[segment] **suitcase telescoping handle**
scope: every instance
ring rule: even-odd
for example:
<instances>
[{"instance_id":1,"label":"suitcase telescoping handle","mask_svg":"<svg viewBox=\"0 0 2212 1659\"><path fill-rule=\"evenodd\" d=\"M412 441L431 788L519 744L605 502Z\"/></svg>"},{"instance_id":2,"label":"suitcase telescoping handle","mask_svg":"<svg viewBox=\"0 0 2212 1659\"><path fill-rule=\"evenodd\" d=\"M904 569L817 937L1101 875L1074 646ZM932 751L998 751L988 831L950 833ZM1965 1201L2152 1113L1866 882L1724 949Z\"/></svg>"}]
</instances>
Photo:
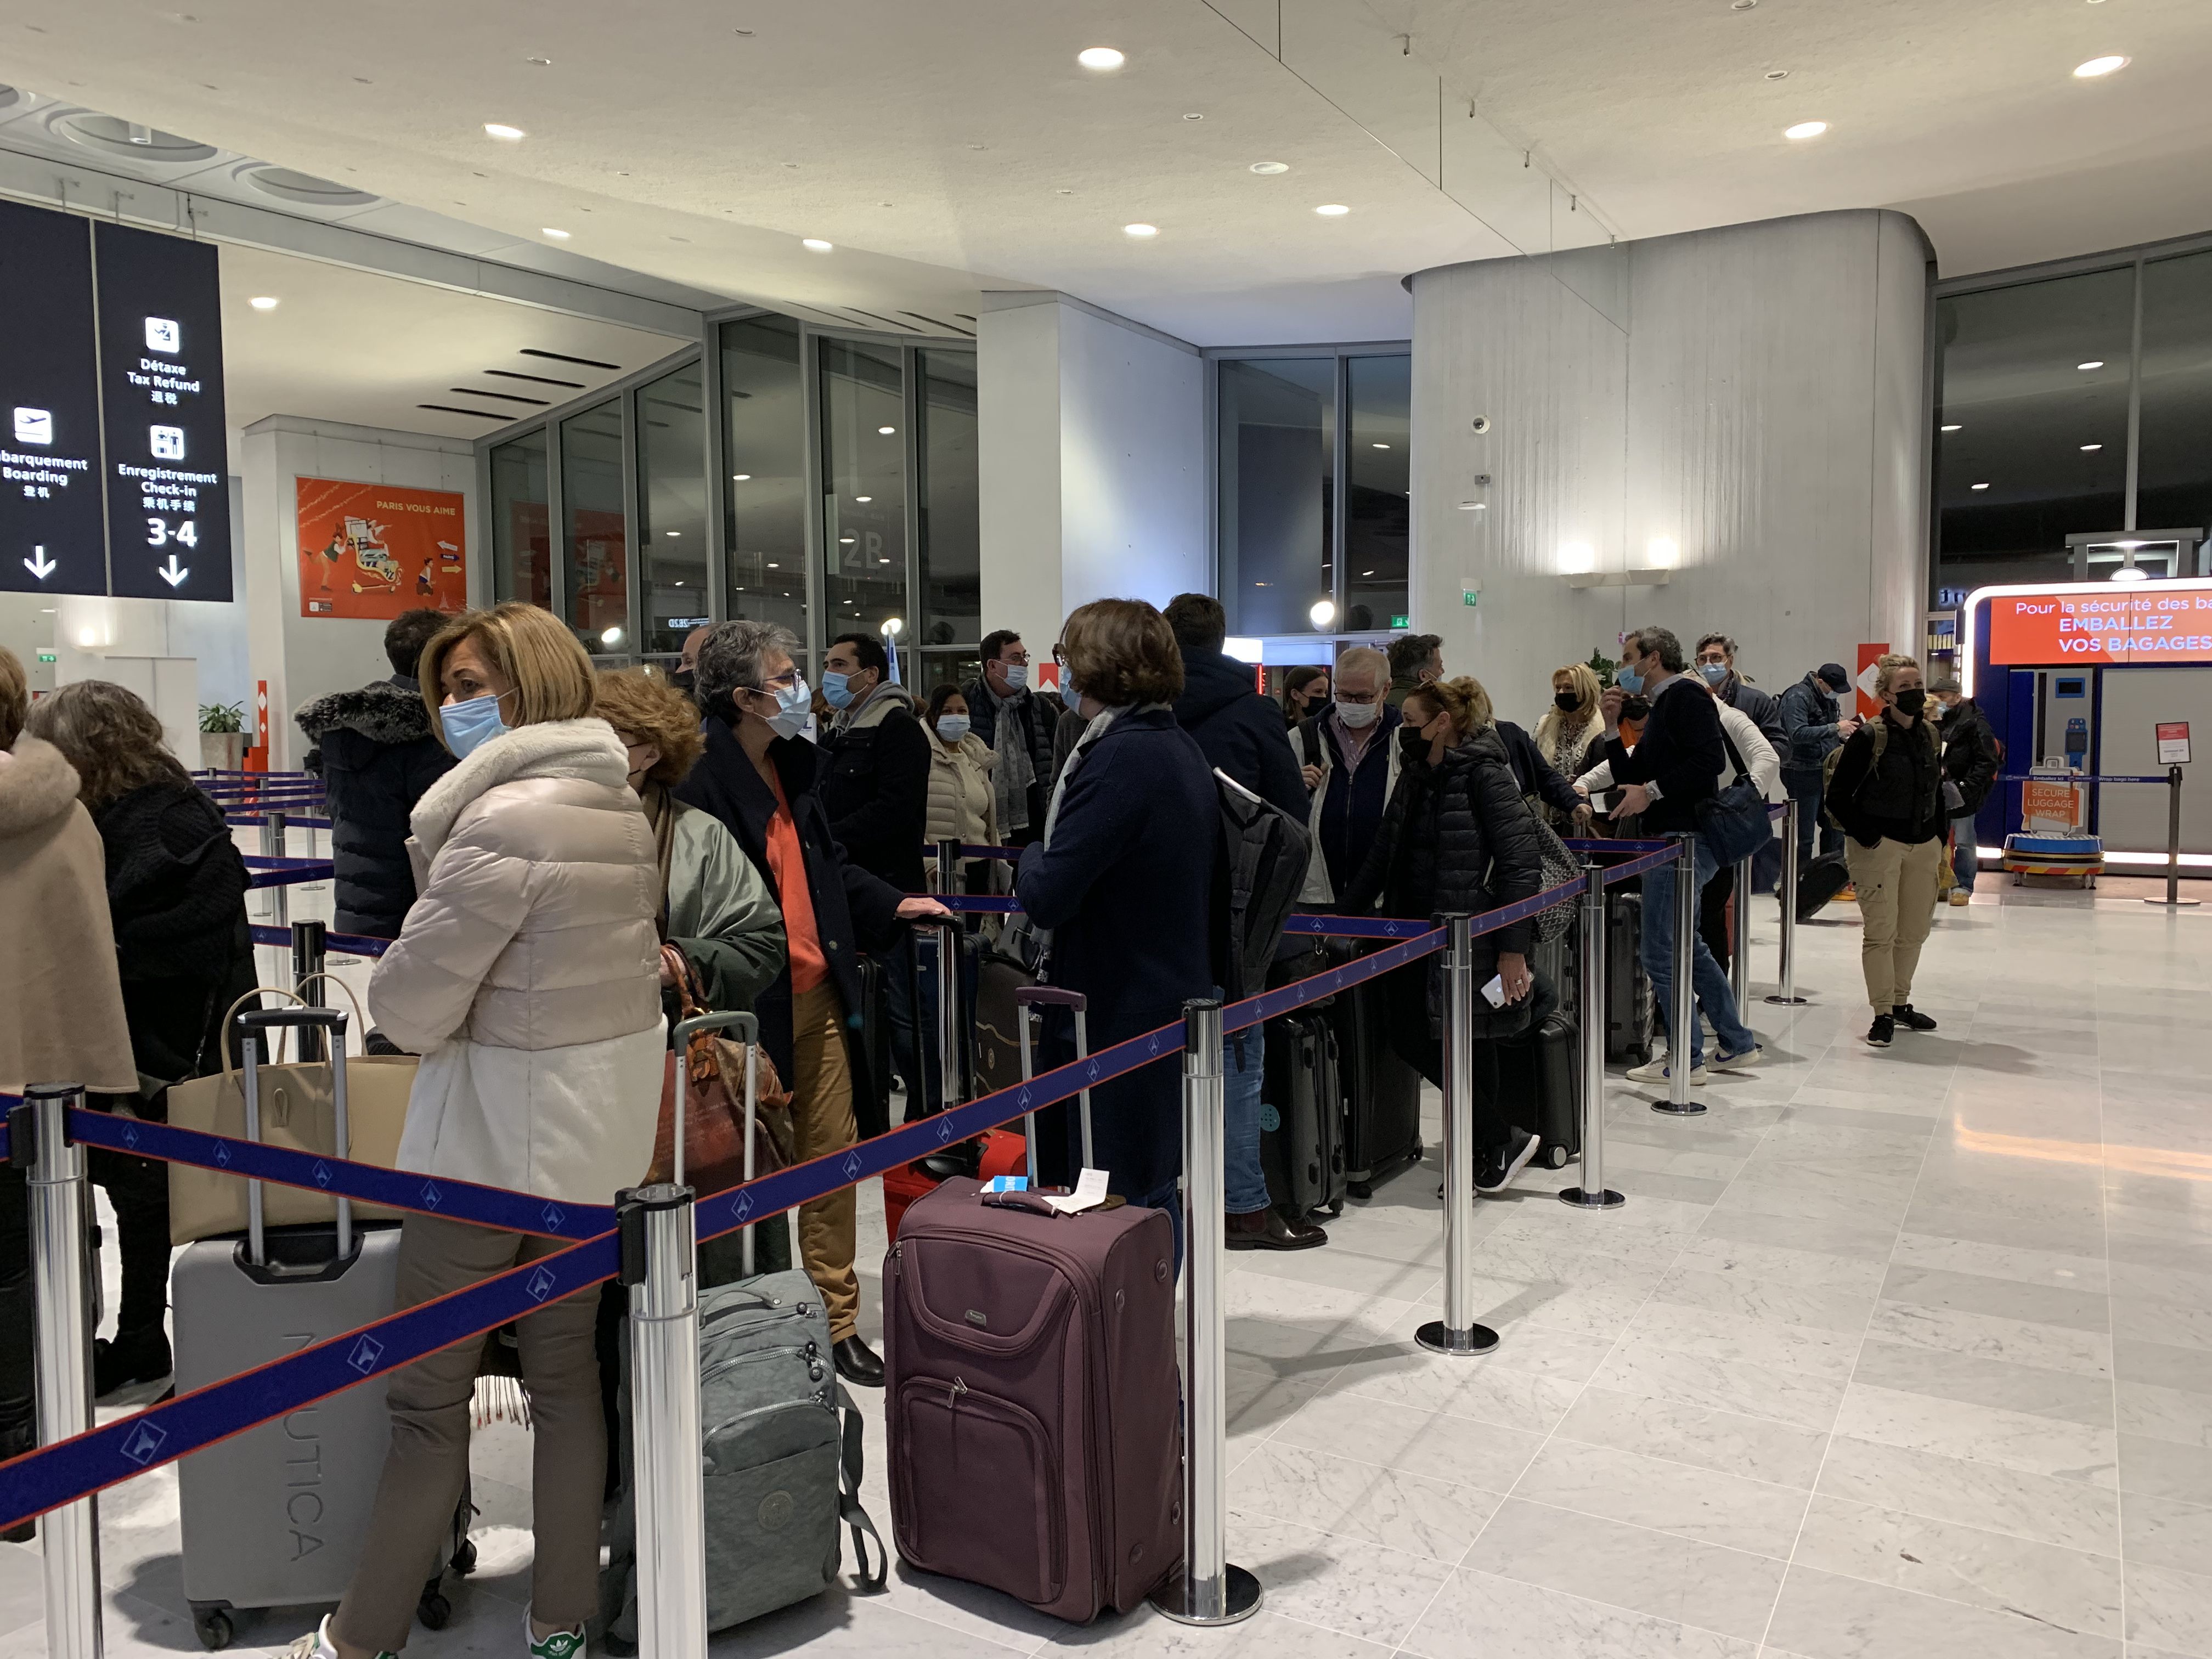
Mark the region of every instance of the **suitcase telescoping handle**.
<instances>
[{"instance_id":1,"label":"suitcase telescoping handle","mask_svg":"<svg viewBox=\"0 0 2212 1659\"><path fill-rule=\"evenodd\" d=\"M301 1007L240 1012L236 1017L244 1065L242 1086L246 1138L256 1145L261 1141L258 1066L265 1035L282 1029L320 1029L329 1033L327 1048L332 1079L335 1155L343 1159L351 1157L344 1037L349 1017L343 1008ZM266 1265L263 1190L259 1180L247 1182L249 1261L256 1267ZM353 1251L351 1199L341 1194L336 1200L337 1258L343 1262Z\"/></svg>"},{"instance_id":2,"label":"suitcase telescoping handle","mask_svg":"<svg viewBox=\"0 0 2212 1659\"><path fill-rule=\"evenodd\" d=\"M680 1020L675 1028L673 1040L678 1072L676 1093L672 1178L673 1185L683 1187L685 1175L685 1118L689 1090L688 1061L690 1040L694 1032L703 1030L733 1030L745 1044L747 1059L744 1092L743 1152L743 1179L750 1182L757 1175L754 1136L757 1108L758 1020L750 1012L708 1012ZM741 1275L750 1279L755 1272L753 1228L746 1227L740 1234Z\"/></svg>"},{"instance_id":3,"label":"suitcase telescoping handle","mask_svg":"<svg viewBox=\"0 0 2212 1659\"><path fill-rule=\"evenodd\" d=\"M1020 1031L1023 1076L1025 1083L1034 1075L1028 1010L1034 1006L1066 1007L1073 1012L1077 1060L1088 1058L1086 1018L1088 1000L1085 994L1050 986L1027 986L1016 990L1017 1023ZM1094 1167L1091 1093L1087 1087L1079 1094L1079 1117L1084 1168ZM1033 1110L1024 1119L1029 1155L1028 1167L1034 1177L1037 1170L1036 1115Z\"/></svg>"}]
</instances>

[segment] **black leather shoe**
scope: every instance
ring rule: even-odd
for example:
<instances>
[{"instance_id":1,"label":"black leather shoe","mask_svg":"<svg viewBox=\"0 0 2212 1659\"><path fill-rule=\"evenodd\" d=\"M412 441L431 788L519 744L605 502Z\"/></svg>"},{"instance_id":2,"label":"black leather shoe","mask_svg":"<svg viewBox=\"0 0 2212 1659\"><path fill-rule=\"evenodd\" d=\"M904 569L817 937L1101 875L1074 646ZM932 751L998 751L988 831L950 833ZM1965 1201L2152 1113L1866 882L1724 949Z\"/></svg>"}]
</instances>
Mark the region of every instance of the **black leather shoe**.
<instances>
[{"instance_id":1,"label":"black leather shoe","mask_svg":"<svg viewBox=\"0 0 2212 1659\"><path fill-rule=\"evenodd\" d=\"M114 1340L95 1340L94 1358L94 1396L102 1399L125 1388L162 1381L173 1373L172 1351L162 1324L159 1321L135 1330L119 1331Z\"/></svg>"},{"instance_id":2,"label":"black leather shoe","mask_svg":"<svg viewBox=\"0 0 2212 1659\"><path fill-rule=\"evenodd\" d=\"M884 1386L885 1377L883 1360L855 1334L833 1344L833 1358L838 1375L848 1383L860 1387L881 1388Z\"/></svg>"},{"instance_id":3,"label":"black leather shoe","mask_svg":"<svg viewBox=\"0 0 2212 1659\"><path fill-rule=\"evenodd\" d=\"M1299 1250L1320 1247L1328 1243L1326 1231L1301 1218L1286 1218L1272 1205L1256 1212L1227 1214L1224 1244L1230 1250Z\"/></svg>"}]
</instances>

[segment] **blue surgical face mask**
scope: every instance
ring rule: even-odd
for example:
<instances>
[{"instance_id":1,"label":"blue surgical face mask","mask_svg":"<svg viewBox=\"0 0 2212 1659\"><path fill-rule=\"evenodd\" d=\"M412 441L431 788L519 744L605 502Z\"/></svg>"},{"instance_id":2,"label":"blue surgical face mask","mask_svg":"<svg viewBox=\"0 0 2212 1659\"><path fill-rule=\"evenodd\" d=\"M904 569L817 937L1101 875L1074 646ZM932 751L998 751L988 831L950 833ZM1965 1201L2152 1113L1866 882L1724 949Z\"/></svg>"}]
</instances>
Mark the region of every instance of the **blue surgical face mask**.
<instances>
[{"instance_id":1,"label":"blue surgical face mask","mask_svg":"<svg viewBox=\"0 0 2212 1659\"><path fill-rule=\"evenodd\" d=\"M439 709L441 723L448 747L457 757L465 757L483 744L511 730L501 717L500 708L501 696L488 694L461 702L447 703Z\"/></svg>"},{"instance_id":2,"label":"blue surgical face mask","mask_svg":"<svg viewBox=\"0 0 2212 1659\"><path fill-rule=\"evenodd\" d=\"M844 673L832 671L825 673L821 689L825 700L832 708L842 710L853 703L854 696L849 686L849 677Z\"/></svg>"},{"instance_id":3,"label":"blue surgical face mask","mask_svg":"<svg viewBox=\"0 0 2212 1659\"><path fill-rule=\"evenodd\" d=\"M969 716L963 714L945 714L939 717L936 723L936 729L941 738L949 744L957 744L969 733L971 723Z\"/></svg>"},{"instance_id":4,"label":"blue surgical face mask","mask_svg":"<svg viewBox=\"0 0 2212 1659\"><path fill-rule=\"evenodd\" d=\"M1724 663L1704 663L1698 665L1701 676L1709 685L1717 687L1726 679L1729 671Z\"/></svg>"},{"instance_id":5,"label":"blue surgical face mask","mask_svg":"<svg viewBox=\"0 0 2212 1659\"><path fill-rule=\"evenodd\" d=\"M778 705L778 713L767 718L767 722L779 738L796 738L803 732L811 716L811 694L802 675L794 674L792 684L764 693L775 696Z\"/></svg>"},{"instance_id":6,"label":"blue surgical face mask","mask_svg":"<svg viewBox=\"0 0 2212 1659\"><path fill-rule=\"evenodd\" d=\"M1644 679L1643 675L1624 664L1615 671L1614 684L1631 696L1640 694L1644 688Z\"/></svg>"},{"instance_id":7,"label":"blue surgical face mask","mask_svg":"<svg viewBox=\"0 0 2212 1659\"><path fill-rule=\"evenodd\" d=\"M1029 673L1028 665L1010 663L1002 665L1006 685L1009 691L1015 691L1025 689L1028 684Z\"/></svg>"}]
</instances>

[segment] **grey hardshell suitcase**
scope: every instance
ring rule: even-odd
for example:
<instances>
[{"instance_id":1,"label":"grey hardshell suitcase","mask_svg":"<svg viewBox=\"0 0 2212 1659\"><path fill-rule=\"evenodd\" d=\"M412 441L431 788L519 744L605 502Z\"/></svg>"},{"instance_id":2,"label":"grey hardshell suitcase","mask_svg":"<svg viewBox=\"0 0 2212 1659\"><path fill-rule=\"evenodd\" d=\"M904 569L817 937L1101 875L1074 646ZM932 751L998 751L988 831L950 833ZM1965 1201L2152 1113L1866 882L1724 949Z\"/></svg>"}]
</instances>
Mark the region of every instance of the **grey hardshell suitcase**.
<instances>
[{"instance_id":1,"label":"grey hardshell suitcase","mask_svg":"<svg viewBox=\"0 0 2212 1659\"><path fill-rule=\"evenodd\" d=\"M179 1464L183 1586L202 1645L218 1650L232 1639L231 1610L335 1602L346 1589L361 1553L390 1437L385 1378L379 1376L185 1457ZM175 1386L180 1394L228 1378L392 1314L399 1231L391 1224L356 1230L348 1199L337 1199L336 1226L264 1228L261 1184L248 1182L248 1235L200 1240L180 1251L172 1273ZM342 1010L295 1008L241 1013L246 1136L260 1137L260 1054L276 1029L319 1025L330 1030L337 1156L349 1152L343 1052L346 1017Z\"/></svg>"},{"instance_id":2,"label":"grey hardshell suitcase","mask_svg":"<svg viewBox=\"0 0 2212 1659\"><path fill-rule=\"evenodd\" d=\"M1265 1023L1264 1091L1260 1152L1271 1200L1287 1214L1304 1216L1318 1212L1332 1217L1342 1212L1346 1185L1342 1136L1345 1112L1335 1033L1325 1012L1282 1016Z\"/></svg>"}]
</instances>

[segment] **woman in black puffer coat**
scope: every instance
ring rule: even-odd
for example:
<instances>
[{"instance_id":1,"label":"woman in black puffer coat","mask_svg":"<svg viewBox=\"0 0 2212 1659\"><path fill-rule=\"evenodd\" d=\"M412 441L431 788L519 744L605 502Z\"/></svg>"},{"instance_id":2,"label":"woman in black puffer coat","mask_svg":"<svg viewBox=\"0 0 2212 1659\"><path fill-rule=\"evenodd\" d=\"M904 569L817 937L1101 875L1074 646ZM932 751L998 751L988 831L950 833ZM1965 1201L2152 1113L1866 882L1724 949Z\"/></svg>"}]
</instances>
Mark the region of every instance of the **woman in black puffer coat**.
<instances>
[{"instance_id":1,"label":"woman in black puffer coat","mask_svg":"<svg viewBox=\"0 0 2212 1659\"><path fill-rule=\"evenodd\" d=\"M1389 915L1419 918L1455 912L1477 915L1534 896L1542 887L1541 851L1533 813L1521 793L1492 717L1490 699L1478 681L1465 678L1423 686L1407 696L1403 708L1407 757L1374 846L1343 900L1348 913L1379 907ZM1501 1190L1534 1156L1540 1139L1511 1126L1502 1102L1495 1041L1517 1034L1528 1024L1532 976L1528 962L1532 924L1523 921L1474 939L1473 1062L1478 1189ZM1438 957L1410 964L1389 976L1392 1044L1434 1085L1443 1086ZM1495 975L1503 981L1504 1004L1495 1009L1480 990Z\"/></svg>"},{"instance_id":2,"label":"woman in black puffer coat","mask_svg":"<svg viewBox=\"0 0 2212 1659\"><path fill-rule=\"evenodd\" d=\"M82 799L101 837L117 960L138 1091L134 1096L91 1095L88 1104L159 1121L167 1118L166 1086L222 1069L223 1018L232 1003L254 988L256 976L244 899L250 880L222 811L164 747L159 719L134 693L111 683L90 681L67 685L34 705L26 727L58 748L80 775ZM131 1384L157 1382L170 1374L170 1349L164 1327L170 1248L167 1165L95 1147L89 1169L116 1210L123 1277L116 1337L94 1344L94 1388L101 1396Z\"/></svg>"}]
</instances>

